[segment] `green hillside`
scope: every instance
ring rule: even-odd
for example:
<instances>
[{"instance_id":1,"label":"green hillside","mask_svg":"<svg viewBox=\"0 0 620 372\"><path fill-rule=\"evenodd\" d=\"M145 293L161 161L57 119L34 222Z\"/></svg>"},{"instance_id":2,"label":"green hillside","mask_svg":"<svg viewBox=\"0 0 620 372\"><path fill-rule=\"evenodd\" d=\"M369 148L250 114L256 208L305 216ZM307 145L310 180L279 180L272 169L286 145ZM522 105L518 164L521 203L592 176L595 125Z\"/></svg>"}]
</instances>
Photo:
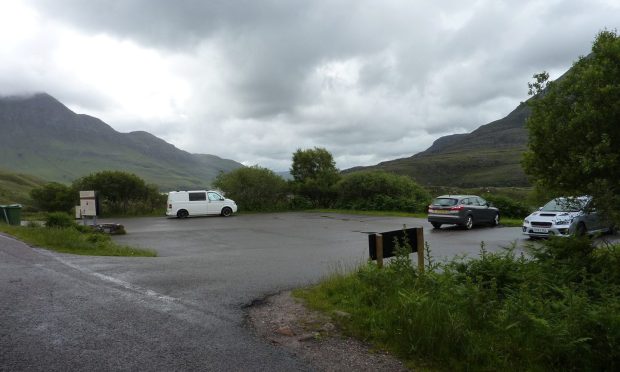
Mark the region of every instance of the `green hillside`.
<instances>
[{"instance_id":1,"label":"green hillside","mask_svg":"<svg viewBox=\"0 0 620 372\"><path fill-rule=\"evenodd\" d=\"M208 187L211 181L221 172L227 172L243 166L239 163L212 155L192 154L181 150L147 132L120 133L99 119L85 115L75 114L55 99L47 94L39 94L28 97L0 97L0 167L16 172L32 175L52 181L67 183L84 175L103 170L120 170L134 173L163 190L199 188Z\"/></svg>"},{"instance_id":2,"label":"green hillside","mask_svg":"<svg viewBox=\"0 0 620 372\"><path fill-rule=\"evenodd\" d=\"M527 140L527 131L525 127L525 122L530 113L530 108L522 102L517 108L504 118L482 126L470 133L452 135L439 138L425 151L410 157L383 162L371 167L358 167L346 170L345 173L363 170L382 170L410 176L423 186L444 186L467 187L495 186L499 187L510 186L529 186L528 181L520 164L522 155L526 148Z\"/></svg>"},{"instance_id":3,"label":"green hillside","mask_svg":"<svg viewBox=\"0 0 620 372\"><path fill-rule=\"evenodd\" d=\"M32 176L15 173L0 169L0 204L12 204L16 203L30 205L30 200L29 193L33 188L42 186L47 182L43 180Z\"/></svg>"}]
</instances>

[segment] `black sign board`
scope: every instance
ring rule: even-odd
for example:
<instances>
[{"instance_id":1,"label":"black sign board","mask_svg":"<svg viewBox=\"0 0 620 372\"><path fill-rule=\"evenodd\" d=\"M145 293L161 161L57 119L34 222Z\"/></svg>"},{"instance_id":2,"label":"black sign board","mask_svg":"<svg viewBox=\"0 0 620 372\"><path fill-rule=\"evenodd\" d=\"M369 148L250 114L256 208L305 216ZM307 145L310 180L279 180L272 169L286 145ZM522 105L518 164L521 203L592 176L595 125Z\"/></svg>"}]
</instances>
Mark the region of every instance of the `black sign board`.
<instances>
[{"instance_id":1,"label":"black sign board","mask_svg":"<svg viewBox=\"0 0 620 372\"><path fill-rule=\"evenodd\" d=\"M383 258L391 257L395 255L395 238L401 247L404 247L405 243L404 238L406 236L412 252L418 252L418 247L417 230L422 228L410 228L408 229L404 229L386 232L381 233L383 240ZM377 260L376 241L376 234L371 234L368 236L369 242L369 253L371 260Z\"/></svg>"}]
</instances>

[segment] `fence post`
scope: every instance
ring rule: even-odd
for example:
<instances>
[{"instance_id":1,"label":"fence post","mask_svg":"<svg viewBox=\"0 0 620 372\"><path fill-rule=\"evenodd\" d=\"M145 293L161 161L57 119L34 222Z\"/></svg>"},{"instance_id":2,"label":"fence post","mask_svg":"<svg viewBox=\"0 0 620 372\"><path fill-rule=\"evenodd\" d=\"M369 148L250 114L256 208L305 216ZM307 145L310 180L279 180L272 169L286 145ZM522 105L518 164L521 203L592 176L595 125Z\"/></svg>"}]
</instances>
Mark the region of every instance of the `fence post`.
<instances>
[{"instance_id":1,"label":"fence post","mask_svg":"<svg viewBox=\"0 0 620 372\"><path fill-rule=\"evenodd\" d=\"M376 248L377 262L377 266L380 270L383 266L383 238L382 234L376 234L375 241L376 239Z\"/></svg>"},{"instance_id":2,"label":"fence post","mask_svg":"<svg viewBox=\"0 0 620 372\"><path fill-rule=\"evenodd\" d=\"M423 228L421 227L416 230L417 245L417 249L418 267L420 273L424 273L424 251L425 247L424 242Z\"/></svg>"}]
</instances>

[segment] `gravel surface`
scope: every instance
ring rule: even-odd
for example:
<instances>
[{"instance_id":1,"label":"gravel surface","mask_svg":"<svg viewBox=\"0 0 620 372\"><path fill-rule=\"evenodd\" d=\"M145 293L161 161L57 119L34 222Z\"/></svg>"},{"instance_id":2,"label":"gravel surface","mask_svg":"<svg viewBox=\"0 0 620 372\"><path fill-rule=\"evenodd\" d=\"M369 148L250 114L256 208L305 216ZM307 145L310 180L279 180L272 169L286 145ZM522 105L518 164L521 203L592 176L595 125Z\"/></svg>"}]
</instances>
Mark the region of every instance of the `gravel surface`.
<instances>
[{"instance_id":1,"label":"gravel surface","mask_svg":"<svg viewBox=\"0 0 620 372\"><path fill-rule=\"evenodd\" d=\"M307 309L301 301L292 297L290 291L285 291L256 302L248 307L247 321L258 335L277 347L285 348L310 365L320 371L408 371L404 364L391 355L374 349L369 345L352 338L344 336L325 314Z\"/></svg>"}]
</instances>

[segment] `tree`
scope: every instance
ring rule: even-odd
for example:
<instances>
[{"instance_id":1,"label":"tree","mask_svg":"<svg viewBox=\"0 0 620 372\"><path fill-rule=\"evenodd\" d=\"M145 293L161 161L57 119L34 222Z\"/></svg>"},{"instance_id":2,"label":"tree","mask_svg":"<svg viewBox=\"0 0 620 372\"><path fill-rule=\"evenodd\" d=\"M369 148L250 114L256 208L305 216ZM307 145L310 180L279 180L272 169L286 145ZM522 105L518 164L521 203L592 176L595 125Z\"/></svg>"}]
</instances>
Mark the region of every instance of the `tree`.
<instances>
[{"instance_id":1,"label":"tree","mask_svg":"<svg viewBox=\"0 0 620 372\"><path fill-rule=\"evenodd\" d=\"M76 190L94 190L99 192L102 203L107 207L106 211L112 213L143 213L152 211L152 210L165 204L165 200L159 193L156 186L146 184L144 180L134 174L120 171L102 171L81 178L73 182L73 188Z\"/></svg>"},{"instance_id":2,"label":"tree","mask_svg":"<svg viewBox=\"0 0 620 372\"><path fill-rule=\"evenodd\" d=\"M37 188L35 188L30 191L30 195L34 202L35 206L41 210L49 212L69 212L77 203L78 197L71 187L55 182L51 182Z\"/></svg>"},{"instance_id":3,"label":"tree","mask_svg":"<svg viewBox=\"0 0 620 372\"><path fill-rule=\"evenodd\" d=\"M535 75L536 83L530 85L536 96L529 100L532 110L527 126L529 133L529 148L524 157L523 163L526 173L532 177L539 189L545 190L552 196L566 196L591 195L597 207L605 212L616 222L620 223L620 175L620 38L615 31L602 31L596 37L590 55L578 59L567 73L559 79L545 85L547 79L543 74Z\"/></svg>"},{"instance_id":4,"label":"tree","mask_svg":"<svg viewBox=\"0 0 620 372\"><path fill-rule=\"evenodd\" d=\"M340 179L340 174L337 168L334 160L332 154L323 148L314 147L314 149L298 150L293 154L290 172L294 179L293 183L297 192L301 195L310 199L315 206L328 206L334 201L336 193L333 187Z\"/></svg>"},{"instance_id":5,"label":"tree","mask_svg":"<svg viewBox=\"0 0 620 372\"><path fill-rule=\"evenodd\" d=\"M236 169L228 173L221 173L214 182L214 186L225 192L227 196L235 200L238 205L245 210L250 211L271 211L285 208L287 202L286 198L287 186L286 181L271 170L257 166Z\"/></svg>"}]
</instances>

